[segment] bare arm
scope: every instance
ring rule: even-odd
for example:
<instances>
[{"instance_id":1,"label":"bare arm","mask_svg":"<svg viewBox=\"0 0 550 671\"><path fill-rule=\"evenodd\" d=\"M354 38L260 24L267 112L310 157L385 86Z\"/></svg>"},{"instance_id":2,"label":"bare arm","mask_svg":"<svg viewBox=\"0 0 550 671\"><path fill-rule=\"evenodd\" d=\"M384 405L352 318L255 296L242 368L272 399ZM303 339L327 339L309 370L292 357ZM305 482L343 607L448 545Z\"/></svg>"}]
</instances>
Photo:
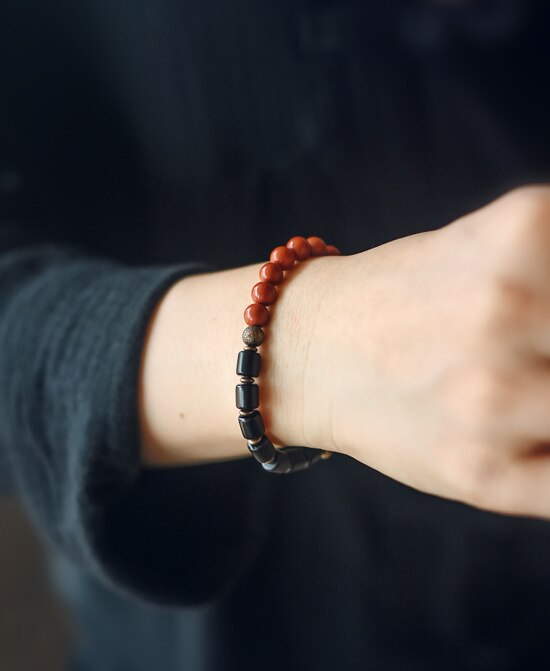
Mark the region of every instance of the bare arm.
<instances>
[{"instance_id":1,"label":"bare arm","mask_svg":"<svg viewBox=\"0 0 550 671\"><path fill-rule=\"evenodd\" d=\"M550 374L550 188L520 189L440 230L404 238L354 256L321 258L307 262L285 285L275 310L264 352L261 407L272 436L282 444L299 444L343 452L406 484L424 491L500 512L550 517ZM148 464L189 463L245 456L246 446L237 426L233 397L235 356L241 345L242 315L258 266L184 279L167 294L154 318L144 355L142 382L143 457Z\"/></svg>"},{"instance_id":2,"label":"bare arm","mask_svg":"<svg viewBox=\"0 0 550 671\"><path fill-rule=\"evenodd\" d=\"M238 412L233 402L235 385L238 381L235 371L237 353L242 348L243 312L250 299L250 291L257 278L260 263L241 268L193 276L176 283L166 295L153 316L145 345L142 369L140 403L143 460L147 465L191 464L248 456L248 451L237 422ZM290 272L288 279L279 289L279 296L262 347L262 375L259 379L262 414L271 435L282 444L314 446L323 436L309 435L303 422L304 374L309 345L314 338L312 317L324 301L327 293L326 273L338 272L338 259L328 257L311 260Z\"/></svg>"}]
</instances>

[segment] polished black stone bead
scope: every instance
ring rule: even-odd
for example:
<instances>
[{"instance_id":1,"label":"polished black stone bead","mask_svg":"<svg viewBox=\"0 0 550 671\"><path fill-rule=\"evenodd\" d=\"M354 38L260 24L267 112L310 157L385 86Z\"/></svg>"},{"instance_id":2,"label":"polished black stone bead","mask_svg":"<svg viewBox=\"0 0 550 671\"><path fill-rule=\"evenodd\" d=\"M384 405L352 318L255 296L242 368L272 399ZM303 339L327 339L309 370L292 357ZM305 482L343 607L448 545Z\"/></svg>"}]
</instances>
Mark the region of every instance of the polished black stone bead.
<instances>
[{"instance_id":1,"label":"polished black stone bead","mask_svg":"<svg viewBox=\"0 0 550 671\"><path fill-rule=\"evenodd\" d=\"M256 410L248 415L240 415L238 419L243 436L248 440L255 441L259 439L263 436L265 429L262 417L259 411Z\"/></svg>"},{"instance_id":2,"label":"polished black stone bead","mask_svg":"<svg viewBox=\"0 0 550 671\"><path fill-rule=\"evenodd\" d=\"M257 384L240 384L236 386L236 406L241 410L249 412L257 408L259 404L259 388Z\"/></svg>"},{"instance_id":3,"label":"polished black stone bead","mask_svg":"<svg viewBox=\"0 0 550 671\"><path fill-rule=\"evenodd\" d=\"M264 435L259 443L254 444L248 443L248 447L250 452L259 463L268 463L276 457L276 450L270 439Z\"/></svg>"},{"instance_id":4,"label":"polished black stone bead","mask_svg":"<svg viewBox=\"0 0 550 671\"><path fill-rule=\"evenodd\" d=\"M238 355L236 370L237 374L240 375L250 377L255 377L259 375L261 363L261 355L257 352L253 350L241 350Z\"/></svg>"},{"instance_id":5,"label":"polished black stone bead","mask_svg":"<svg viewBox=\"0 0 550 671\"><path fill-rule=\"evenodd\" d=\"M279 474L286 474L306 469L321 459L323 454L323 450L312 448L308 448L296 446L278 450L276 452L275 458L268 463L263 463L262 466L268 472Z\"/></svg>"}]
</instances>

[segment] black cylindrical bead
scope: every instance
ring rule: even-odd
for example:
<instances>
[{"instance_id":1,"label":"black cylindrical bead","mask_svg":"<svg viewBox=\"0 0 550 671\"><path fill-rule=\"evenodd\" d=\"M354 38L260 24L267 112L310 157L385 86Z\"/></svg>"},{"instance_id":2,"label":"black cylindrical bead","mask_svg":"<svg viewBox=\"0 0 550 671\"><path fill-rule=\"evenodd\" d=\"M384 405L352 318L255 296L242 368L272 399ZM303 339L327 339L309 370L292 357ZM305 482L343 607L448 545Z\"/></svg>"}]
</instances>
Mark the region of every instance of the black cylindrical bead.
<instances>
[{"instance_id":1,"label":"black cylindrical bead","mask_svg":"<svg viewBox=\"0 0 550 671\"><path fill-rule=\"evenodd\" d=\"M252 441L257 441L263 436L265 429L262 417L259 411L256 410L247 415L240 415L238 418L242 433L245 439Z\"/></svg>"},{"instance_id":2,"label":"black cylindrical bead","mask_svg":"<svg viewBox=\"0 0 550 671\"><path fill-rule=\"evenodd\" d=\"M241 410L248 412L256 409L259 405L259 388L257 384L240 384L236 386L236 406Z\"/></svg>"},{"instance_id":3,"label":"black cylindrical bead","mask_svg":"<svg viewBox=\"0 0 550 671\"><path fill-rule=\"evenodd\" d=\"M250 377L255 377L259 375L261 363L261 355L257 352L253 350L241 350L238 355L236 370L237 374L240 375Z\"/></svg>"},{"instance_id":4,"label":"black cylindrical bead","mask_svg":"<svg viewBox=\"0 0 550 671\"><path fill-rule=\"evenodd\" d=\"M323 454L323 450L313 448L297 447L290 447L276 451L276 458L270 462L262 464L263 468L269 472L279 474L286 474L306 469L321 459Z\"/></svg>"},{"instance_id":5,"label":"black cylindrical bead","mask_svg":"<svg viewBox=\"0 0 550 671\"><path fill-rule=\"evenodd\" d=\"M248 447L250 452L258 462L263 464L271 462L276 456L276 450L270 439L264 435L260 442L253 444L248 442Z\"/></svg>"}]
</instances>

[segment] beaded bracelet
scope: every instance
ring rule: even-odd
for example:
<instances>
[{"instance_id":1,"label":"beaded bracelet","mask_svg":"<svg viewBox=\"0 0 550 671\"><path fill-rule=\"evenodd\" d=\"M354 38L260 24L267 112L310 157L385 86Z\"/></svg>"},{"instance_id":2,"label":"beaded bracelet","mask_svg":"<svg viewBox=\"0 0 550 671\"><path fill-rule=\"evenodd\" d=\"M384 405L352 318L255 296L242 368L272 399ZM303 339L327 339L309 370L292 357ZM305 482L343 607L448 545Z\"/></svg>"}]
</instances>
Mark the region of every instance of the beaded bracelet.
<instances>
[{"instance_id":1,"label":"beaded bracelet","mask_svg":"<svg viewBox=\"0 0 550 671\"><path fill-rule=\"evenodd\" d=\"M326 245L322 239L314 236L307 238L297 236L290 239L286 246L278 246L270 253L270 260L261 267L259 272L260 282L254 285L251 293L254 302L245 309L244 318L247 325L243 332L242 337L245 347L238 354L236 372L241 377L240 382L236 387L236 405L240 412L238 419L242 433L247 442L249 451L265 470L272 473L285 474L305 469L318 461L329 457L331 453L318 449L295 446L291 447L277 448L265 433L265 426L259 410L259 388L255 381L260 372L261 356L257 350L264 340L264 332L262 328L269 322L271 314L267 306L273 305L277 298L276 285L283 281L285 271L289 270L296 262L303 261L311 257L340 254L339 250L331 245Z\"/></svg>"}]
</instances>

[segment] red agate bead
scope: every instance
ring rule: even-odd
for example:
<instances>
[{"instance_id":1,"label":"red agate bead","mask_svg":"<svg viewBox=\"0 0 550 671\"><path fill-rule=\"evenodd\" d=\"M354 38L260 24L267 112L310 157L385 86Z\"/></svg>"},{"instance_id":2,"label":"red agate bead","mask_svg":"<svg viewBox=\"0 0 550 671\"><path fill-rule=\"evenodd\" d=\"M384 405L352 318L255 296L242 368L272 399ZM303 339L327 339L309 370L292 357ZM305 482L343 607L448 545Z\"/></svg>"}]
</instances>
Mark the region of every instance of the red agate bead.
<instances>
[{"instance_id":1,"label":"red agate bead","mask_svg":"<svg viewBox=\"0 0 550 671\"><path fill-rule=\"evenodd\" d=\"M275 302L277 295L277 291L274 285L270 283L266 282L260 282L255 284L251 291L252 298L254 302L266 305L270 305Z\"/></svg>"},{"instance_id":2,"label":"red agate bead","mask_svg":"<svg viewBox=\"0 0 550 671\"><path fill-rule=\"evenodd\" d=\"M273 263L278 263L284 270L288 270L294 265L296 258L294 251L285 246L279 246L274 248L270 256L270 261Z\"/></svg>"},{"instance_id":3,"label":"red agate bead","mask_svg":"<svg viewBox=\"0 0 550 671\"><path fill-rule=\"evenodd\" d=\"M269 322L270 316L269 310L263 305L259 303L253 303L246 308L244 312L244 321L250 326L264 326Z\"/></svg>"},{"instance_id":4,"label":"red agate bead","mask_svg":"<svg viewBox=\"0 0 550 671\"><path fill-rule=\"evenodd\" d=\"M312 249L308 241L303 237L299 236L295 236L288 241L286 246L294 251L296 258L301 261L309 258L312 254Z\"/></svg>"},{"instance_id":5,"label":"red agate bead","mask_svg":"<svg viewBox=\"0 0 550 671\"><path fill-rule=\"evenodd\" d=\"M283 278L283 269L281 265L277 263L268 262L261 267L259 273L260 279L264 282L268 282L275 285L281 282Z\"/></svg>"},{"instance_id":6,"label":"red agate bead","mask_svg":"<svg viewBox=\"0 0 550 671\"><path fill-rule=\"evenodd\" d=\"M307 237L307 241L311 247L313 256L322 256L326 254L326 244L322 238L315 236Z\"/></svg>"}]
</instances>

